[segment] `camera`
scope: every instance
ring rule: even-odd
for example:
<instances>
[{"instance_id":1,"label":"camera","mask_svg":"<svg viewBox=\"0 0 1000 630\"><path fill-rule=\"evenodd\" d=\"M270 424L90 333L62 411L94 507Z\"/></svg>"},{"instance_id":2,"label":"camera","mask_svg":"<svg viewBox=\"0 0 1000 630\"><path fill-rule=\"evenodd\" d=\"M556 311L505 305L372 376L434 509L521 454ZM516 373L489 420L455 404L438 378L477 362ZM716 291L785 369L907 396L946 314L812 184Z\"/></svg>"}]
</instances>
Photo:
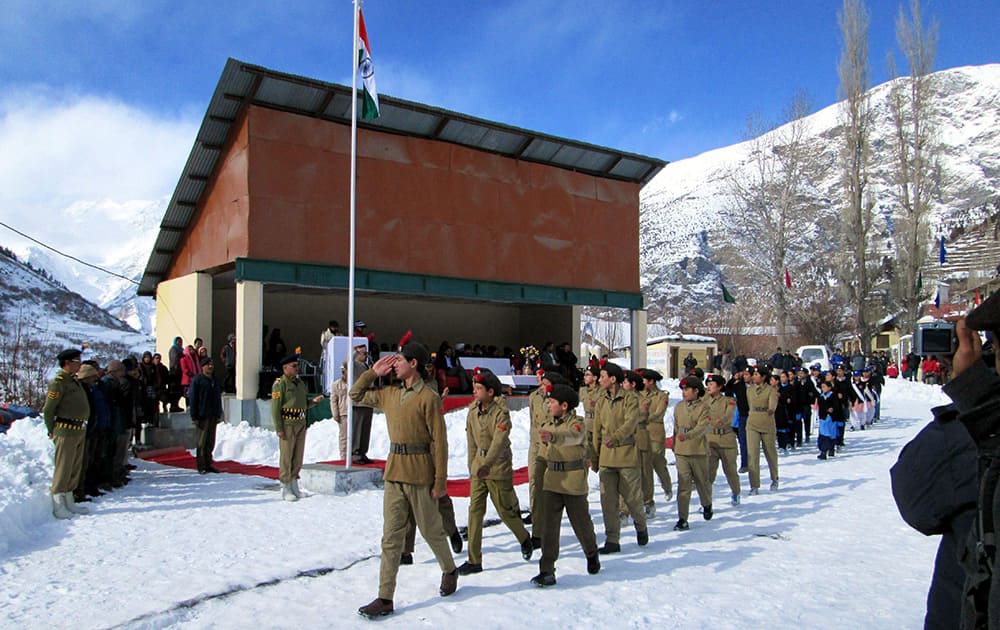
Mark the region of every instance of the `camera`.
<instances>
[{"instance_id":1,"label":"camera","mask_svg":"<svg viewBox=\"0 0 1000 630\"><path fill-rule=\"evenodd\" d=\"M954 354L957 348L957 338L955 332L955 324L951 322L937 321L918 324L914 333L914 344L913 349L916 354L923 356L933 355L946 356Z\"/></svg>"}]
</instances>

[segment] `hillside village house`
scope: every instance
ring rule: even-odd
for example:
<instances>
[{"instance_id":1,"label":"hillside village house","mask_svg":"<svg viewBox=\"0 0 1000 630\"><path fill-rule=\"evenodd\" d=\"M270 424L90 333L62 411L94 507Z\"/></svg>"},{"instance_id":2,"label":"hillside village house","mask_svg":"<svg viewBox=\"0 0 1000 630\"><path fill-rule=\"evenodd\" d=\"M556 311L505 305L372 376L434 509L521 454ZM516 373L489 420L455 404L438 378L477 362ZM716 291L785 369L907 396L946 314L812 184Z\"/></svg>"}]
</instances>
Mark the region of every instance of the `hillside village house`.
<instances>
[{"instance_id":1,"label":"hillside village house","mask_svg":"<svg viewBox=\"0 0 1000 630\"><path fill-rule=\"evenodd\" d=\"M379 342L395 343L409 329L433 350L443 339L516 347L549 339L580 345L580 310L585 304L629 309L634 337L645 340L645 312L639 285L639 189L665 165L664 161L516 128L382 95L380 118L358 124L356 317L364 320ZM226 64L163 219L138 292L155 296L157 304L157 349L165 356L174 336L203 338L214 354L231 331L237 335L237 393L245 418L253 422L265 325L280 329L290 351L300 345L305 359L318 360L320 332L335 318L346 328L349 252L350 88L288 74L230 59ZM637 344L636 361L644 362L644 344Z\"/></svg>"}]
</instances>

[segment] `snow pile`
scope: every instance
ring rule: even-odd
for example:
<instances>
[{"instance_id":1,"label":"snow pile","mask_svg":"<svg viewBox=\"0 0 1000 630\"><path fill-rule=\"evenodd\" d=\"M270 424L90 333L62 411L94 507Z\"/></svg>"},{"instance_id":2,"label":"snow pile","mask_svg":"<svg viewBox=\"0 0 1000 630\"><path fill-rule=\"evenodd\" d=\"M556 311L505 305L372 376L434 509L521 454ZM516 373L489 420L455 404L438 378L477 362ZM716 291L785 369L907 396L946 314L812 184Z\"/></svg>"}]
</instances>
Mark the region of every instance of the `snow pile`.
<instances>
[{"instance_id":1,"label":"snow pile","mask_svg":"<svg viewBox=\"0 0 1000 630\"><path fill-rule=\"evenodd\" d=\"M54 448L48 437L43 421L38 418L26 418L14 422L6 434L0 437L0 533L0 554L31 539L38 524L50 518L49 486L52 480Z\"/></svg>"}]
</instances>

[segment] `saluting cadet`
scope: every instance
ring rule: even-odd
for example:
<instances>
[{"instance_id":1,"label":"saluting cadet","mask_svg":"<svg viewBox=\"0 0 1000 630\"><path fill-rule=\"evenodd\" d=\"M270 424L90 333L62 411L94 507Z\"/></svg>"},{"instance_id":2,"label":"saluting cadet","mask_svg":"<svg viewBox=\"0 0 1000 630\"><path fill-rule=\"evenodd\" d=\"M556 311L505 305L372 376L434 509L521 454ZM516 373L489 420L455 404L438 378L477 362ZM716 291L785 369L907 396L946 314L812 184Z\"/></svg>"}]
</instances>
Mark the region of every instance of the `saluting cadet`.
<instances>
[{"instance_id":1,"label":"saluting cadet","mask_svg":"<svg viewBox=\"0 0 1000 630\"><path fill-rule=\"evenodd\" d=\"M443 573L439 590L442 596L452 595L457 588L457 572L437 505L438 500L447 495L448 442L441 401L437 393L424 386L422 371L431 358L425 345L411 340L408 332L400 342L401 350L396 354L385 354L355 381L349 395L354 403L381 409L385 415L390 443L390 449L384 475L382 548L378 597L358 611L369 619L394 613L393 597L410 511L421 534L434 554ZM374 390L368 389L377 379L394 373L400 384Z\"/></svg>"},{"instance_id":2,"label":"saluting cadet","mask_svg":"<svg viewBox=\"0 0 1000 630\"><path fill-rule=\"evenodd\" d=\"M498 378L490 371L476 368L473 380L473 402L469 405L466 427L470 481L470 497L468 524L468 560L458 567L459 576L482 572L482 540L483 522L486 512L486 500L489 496L502 521L515 536L521 546L522 557L530 561L533 549L530 537L520 517L520 510L513 484L512 454L509 435L511 423L506 400L501 396L502 386Z\"/></svg>"},{"instance_id":3,"label":"saluting cadet","mask_svg":"<svg viewBox=\"0 0 1000 630\"><path fill-rule=\"evenodd\" d=\"M697 488L704 519L709 520L713 517L712 500L712 487L708 479L708 445L706 434L709 429L708 409L701 399L705 392L704 386L698 377L690 376L681 381L680 385L683 399L674 409L674 421L673 448L676 458L678 474L678 489L677 498L679 519L674 528L675 532L689 530L688 518L692 485Z\"/></svg>"},{"instance_id":4,"label":"saluting cadet","mask_svg":"<svg viewBox=\"0 0 1000 630\"><path fill-rule=\"evenodd\" d=\"M733 417L736 411L736 400L722 394L727 381L720 375L716 374L708 377L705 385L707 394L703 401L707 409L707 418L709 425L708 437L709 455L708 463L709 483L714 485L720 461L731 492L731 504L735 506L740 504L741 485L738 470L738 445L737 436L732 426Z\"/></svg>"},{"instance_id":5,"label":"saluting cadet","mask_svg":"<svg viewBox=\"0 0 1000 630\"><path fill-rule=\"evenodd\" d=\"M548 393L549 417L540 429L540 436L545 452L547 470L544 479L544 507L542 537L542 554L539 566L540 572L530 581L541 588L556 585L555 564L559 554L560 533L564 508L587 561L587 572L592 575L598 573L601 568L594 526L589 513L587 462L588 448L585 441L585 427L574 411L579 403L578 397L569 385L554 385Z\"/></svg>"},{"instance_id":6,"label":"saluting cadet","mask_svg":"<svg viewBox=\"0 0 1000 630\"><path fill-rule=\"evenodd\" d=\"M645 368L638 370L642 377L644 386L641 395L641 403L647 412L648 420L647 426L650 444L650 464L653 472L659 481L668 502L673 498L672 481L666 459L664 418L669 406L669 395L657 387L662 375L655 370ZM642 478L642 493L647 516L651 517L655 512L653 475Z\"/></svg>"},{"instance_id":7,"label":"saluting cadet","mask_svg":"<svg viewBox=\"0 0 1000 630\"><path fill-rule=\"evenodd\" d=\"M279 480L281 484L281 499L288 501L297 501L302 495L298 485L299 474L302 467L307 427L307 409L325 400L321 394L309 401L306 383L298 378L299 355L297 353L280 359L283 375L276 380L272 387L272 419L279 441Z\"/></svg>"},{"instance_id":8,"label":"saluting cadet","mask_svg":"<svg viewBox=\"0 0 1000 630\"><path fill-rule=\"evenodd\" d=\"M778 403L776 390L768 384L768 376L760 367L752 372L752 385L747 388L749 411L747 422L747 434L749 473L751 489L750 495L759 495L760 477L760 452L762 446L768 464L771 481L770 489L775 492L779 486L776 427L774 415Z\"/></svg>"},{"instance_id":9,"label":"saluting cadet","mask_svg":"<svg viewBox=\"0 0 1000 630\"><path fill-rule=\"evenodd\" d=\"M54 516L59 519L69 519L74 514L88 514L88 509L75 504L73 492L80 480L85 449L87 421L90 414L90 407L85 389L75 377L81 367L81 350L67 349L57 355L60 370L56 377L50 382L43 410L43 416L49 439L53 440L55 447L54 470L51 491Z\"/></svg>"},{"instance_id":10,"label":"saluting cadet","mask_svg":"<svg viewBox=\"0 0 1000 630\"><path fill-rule=\"evenodd\" d=\"M642 505L639 470L638 452L636 448L635 431L639 417L638 398L621 389L621 384L625 379L623 369L612 363L607 363L601 367L599 382L603 392L596 407L593 440L595 459L592 463L592 469L599 473L601 502L605 531L605 544L598 550L604 554L620 552L619 500L622 496L634 520L639 547L648 544L648 534L645 514Z\"/></svg>"}]
</instances>

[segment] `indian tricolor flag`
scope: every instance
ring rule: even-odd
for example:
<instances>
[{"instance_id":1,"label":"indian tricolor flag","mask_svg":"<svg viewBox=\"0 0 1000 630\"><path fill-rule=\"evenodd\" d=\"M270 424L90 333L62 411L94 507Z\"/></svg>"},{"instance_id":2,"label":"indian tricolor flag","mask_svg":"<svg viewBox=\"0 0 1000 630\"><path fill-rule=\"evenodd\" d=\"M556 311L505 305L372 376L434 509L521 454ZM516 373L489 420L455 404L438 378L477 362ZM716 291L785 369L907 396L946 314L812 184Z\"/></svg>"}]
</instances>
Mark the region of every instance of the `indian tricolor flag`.
<instances>
[{"instance_id":1,"label":"indian tricolor flag","mask_svg":"<svg viewBox=\"0 0 1000 630\"><path fill-rule=\"evenodd\" d=\"M371 57L371 49L366 30L363 14L359 8L359 39L357 43L358 49L358 70L363 82L363 96L362 119L371 120L379 116L378 96L374 73L374 68Z\"/></svg>"}]
</instances>

